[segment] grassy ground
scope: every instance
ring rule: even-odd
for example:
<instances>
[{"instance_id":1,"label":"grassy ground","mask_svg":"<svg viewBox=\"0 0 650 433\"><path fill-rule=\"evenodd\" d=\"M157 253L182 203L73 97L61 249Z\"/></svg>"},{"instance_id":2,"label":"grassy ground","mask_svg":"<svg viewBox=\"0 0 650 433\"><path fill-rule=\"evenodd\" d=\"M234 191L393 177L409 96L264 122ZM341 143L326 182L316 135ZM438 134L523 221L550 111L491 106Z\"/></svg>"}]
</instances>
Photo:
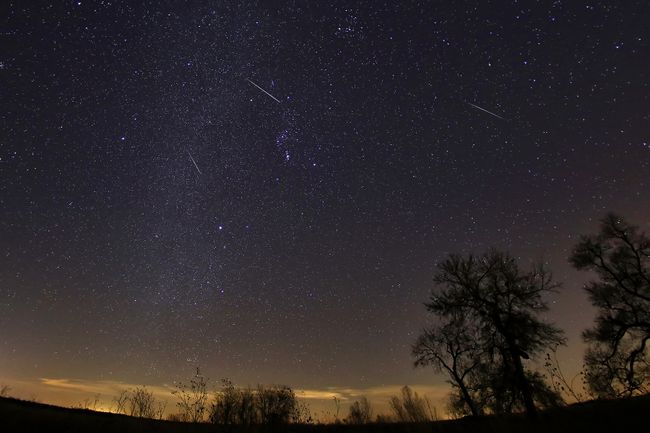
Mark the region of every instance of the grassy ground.
<instances>
[{"instance_id":1,"label":"grassy ground","mask_svg":"<svg viewBox=\"0 0 650 433\"><path fill-rule=\"evenodd\" d=\"M519 432L526 433L569 432L573 433L624 432L640 433L647 430L650 425L650 395L631 399L583 403L542 413L535 421L519 416L473 418L418 424L372 424L359 426L337 425L292 425L273 428L260 426L246 429L204 424L191 424L134 418L123 415L95 412L89 410L64 408L9 398L0 398L0 431L8 433L21 432L86 432L101 433L108 432L143 433L147 432L174 433L243 433L274 432L305 433L344 433L377 432L418 433L422 432L439 433L502 433Z\"/></svg>"}]
</instances>

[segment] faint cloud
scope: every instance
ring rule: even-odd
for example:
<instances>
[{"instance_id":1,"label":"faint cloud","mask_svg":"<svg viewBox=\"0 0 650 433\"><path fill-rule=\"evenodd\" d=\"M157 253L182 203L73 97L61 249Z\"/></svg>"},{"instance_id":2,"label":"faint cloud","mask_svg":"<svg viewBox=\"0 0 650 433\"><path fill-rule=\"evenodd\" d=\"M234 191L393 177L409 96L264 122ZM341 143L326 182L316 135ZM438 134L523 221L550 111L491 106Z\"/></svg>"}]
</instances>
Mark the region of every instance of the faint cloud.
<instances>
[{"instance_id":1,"label":"faint cloud","mask_svg":"<svg viewBox=\"0 0 650 433\"><path fill-rule=\"evenodd\" d=\"M350 400L364 396L372 400L378 401L391 399L390 397L401 394L403 385L386 385L364 388L344 388L330 387L323 389L300 389L296 390L297 397L305 399L330 400L335 397L343 401ZM422 396L426 396L433 399L444 398L449 392L449 386L445 384L437 385L413 385L409 387Z\"/></svg>"},{"instance_id":2,"label":"faint cloud","mask_svg":"<svg viewBox=\"0 0 650 433\"><path fill-rule=\"evenodd\" d=\"M337 398L342 400L346 400L348 398L342 393L337 391L327 390L303 389L301 390L296 390L296 394L298 398L307 399L326 400L330 400L334 398Z\"/></svg>"},{"instance_id":3,"label":"faint cloud","mask_svg":"<svg viewBox=\"0 0 650 433\"><path fill-rule=\"evenodd\" d=\"M39 378L40 383L47 386L69 391L83 393L107 395L117 395L122 390L135 388L144 385L127 383L119 381L99 380L89 380L65 378ZM154 395L168 397L173 388L166 386L146 386L147 390L154 393Z\"/></svg>"}]
</instances>

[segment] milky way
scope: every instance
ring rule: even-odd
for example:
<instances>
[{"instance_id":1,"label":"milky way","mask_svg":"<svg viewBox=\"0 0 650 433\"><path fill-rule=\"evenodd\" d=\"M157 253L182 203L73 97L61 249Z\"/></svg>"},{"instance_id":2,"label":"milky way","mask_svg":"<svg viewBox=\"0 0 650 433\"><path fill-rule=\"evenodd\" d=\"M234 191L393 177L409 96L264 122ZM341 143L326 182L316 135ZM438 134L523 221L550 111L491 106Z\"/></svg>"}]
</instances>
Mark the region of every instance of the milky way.
<instances>
[{"instance_id":1,"label":"milky way","mask_svg":"<svg viewBox=\"0 0 650 433\"><path fill-rule=\"evenodd\" d=\"M547 260L564 286L552 303L551 319L567 330L570 345L564 361L580 366L580 333L594 318L581 288L584 277L569 269L566 259L579 234L593 231L605 211L616 211L650 231L649 13L647 2L343 2L148 2L10 2L2 7L0 198L0 378L72 377L162 384L201 366L213 377L230 377L237 383L279 383L312 388L442 383L431 371L413 371L409 345L428 320L422 304L430 293L435 262L450 252L480 252L491 246L510 250L523 262Z\"/></svg>"}]
</instances>

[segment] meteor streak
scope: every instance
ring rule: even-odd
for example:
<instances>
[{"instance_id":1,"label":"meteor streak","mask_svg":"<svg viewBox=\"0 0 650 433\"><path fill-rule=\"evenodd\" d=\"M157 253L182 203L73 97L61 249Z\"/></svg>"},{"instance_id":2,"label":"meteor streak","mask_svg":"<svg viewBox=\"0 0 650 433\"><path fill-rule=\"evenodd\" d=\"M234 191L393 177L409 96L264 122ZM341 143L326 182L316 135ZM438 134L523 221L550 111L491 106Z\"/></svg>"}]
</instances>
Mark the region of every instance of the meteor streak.
<instances>
[{"instance_id":1,"label":"meteor streak","mask_svg":"<svg viewBox=\"0 0 650 433\"><path fill-rule=\"evenodd\" d=\"M267 95L274 100L279 103L281 103L282 102L261 87L255 83L251 80L247 78L246 80L253 85L263 92Z\"/></svg>"},{"instance_id":2,"label":"meteor streak","mask_svg":"<svg viewBox=\"0 0 650 433\"><path fill-rule=\"evenodd\" d=\"M475 108L485 112L493 116L502 120L508 120L496 114L481 107L471 103L468 102L466 103Z\"/></svg>"},{"instance_id":3,"label":"meteor streak","mask_svg":"<svg viewBox=\"0 0 650 433\"><path fill-rule=\"evenodd\" d=\"M202 173L198 166L196 162L189 151L189 150L186 149L187 152L190 159L194 165L197 171L201 176L202 174Z\"/></svg>"}]
</instances>

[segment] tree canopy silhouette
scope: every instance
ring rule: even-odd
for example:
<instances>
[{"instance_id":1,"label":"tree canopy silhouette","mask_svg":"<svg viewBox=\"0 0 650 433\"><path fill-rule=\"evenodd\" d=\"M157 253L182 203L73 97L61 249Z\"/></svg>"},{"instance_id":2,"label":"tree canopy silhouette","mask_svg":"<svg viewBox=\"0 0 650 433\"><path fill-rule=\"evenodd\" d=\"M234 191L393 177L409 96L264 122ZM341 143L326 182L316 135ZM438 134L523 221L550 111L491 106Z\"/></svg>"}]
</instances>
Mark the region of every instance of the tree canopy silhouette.
<instances>
[{"instance_id":1,"label":"tree canopy silhouette","mask_svg":"<svg viewBox=\"0 0 650 433\"><path fill-rule=\"evenodd\" d=\"M617 215L609 214L601 222L600 233L594 236L584 236L574 249L570 259L575 269L595 271L599 279L587 284L586 290L592 303L597 309L596 325L582 334L590 345L585 356L587 382L592 392L601 397L627 396L648 392L648 381L650 374L648 343L650 339L650 238Z\"/></svg>"},{"instance_id":2,"label":"tree canopy silhouette","mask_svg":"<svg viewBox=\"0 0 650 433\"><path fill-rule=\"evenodd\" d=\"M439 324L425 331L413 348L417 365L430 365L449 374L451 383L459 392L460 406L467 406L469 413L477 415L487 409L493 412L508 412L524 409L532 417L536 412L536 403L544 406L558 403L560 399L544 382L540 375L526 370L523 360L537 355L545 349L564 343L562 330L538 318L548 308L542 296L556 288L548 271L542 265L524 273L509 254L492 250L481 256L467 256L451 255L439 265L433 281L438 285L425 307L436 316Z\"/></svg>"},{"instance_id":3,"label":"tree canopy silhouette","mask_svg":"<svg viewBox=\"0 0 650 433\"><path fill-rule=\"evenodd\" d=\"M478 416L483 414L483 405L479 402L481 386L479 381L474 380L475 376L485 359L483 356L485 353L475 328L473 328L471 323L463 318L454 318L441 325L426 329L413 346L412 350L416 366L432 366L436 371L446 373L449 377L449 382L454 390L458 395L458 403L452 403L451 406L461 406L452 412L461 414L465 405L471 415Z\"/></svg>"}]
</instances>

